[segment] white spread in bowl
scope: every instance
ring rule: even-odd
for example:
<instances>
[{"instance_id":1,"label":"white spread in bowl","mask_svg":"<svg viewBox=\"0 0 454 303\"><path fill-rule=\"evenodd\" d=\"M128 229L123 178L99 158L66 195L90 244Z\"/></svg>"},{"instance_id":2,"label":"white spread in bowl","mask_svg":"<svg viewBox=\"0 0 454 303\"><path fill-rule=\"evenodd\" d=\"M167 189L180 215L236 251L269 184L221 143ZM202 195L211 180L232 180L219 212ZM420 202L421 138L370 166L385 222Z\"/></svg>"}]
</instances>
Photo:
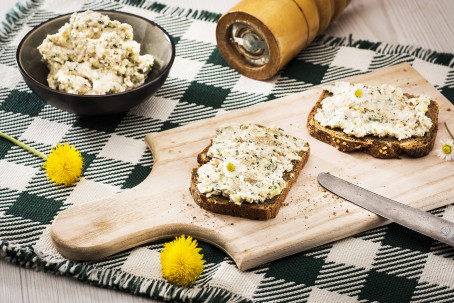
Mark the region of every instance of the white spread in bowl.
<instances>
[{"instance_id":1,"label":"white spread in bowl","mask_svg":"<svg viewBox=\"0 0 454 303\"><path fill-rule=\"evenodd\" d=\"M145 80L154 63L153 55L140 55L140 44L133 40L133 30L131 25L114 20L103 14L89 10L81 13L74 13L71 17L69 22L59 29L58 34L48 35L38 49L50 70L47 80L50 87L63 92L85 95L101 95L122 92L140 86Z\"/></svg>"}]
</instances>

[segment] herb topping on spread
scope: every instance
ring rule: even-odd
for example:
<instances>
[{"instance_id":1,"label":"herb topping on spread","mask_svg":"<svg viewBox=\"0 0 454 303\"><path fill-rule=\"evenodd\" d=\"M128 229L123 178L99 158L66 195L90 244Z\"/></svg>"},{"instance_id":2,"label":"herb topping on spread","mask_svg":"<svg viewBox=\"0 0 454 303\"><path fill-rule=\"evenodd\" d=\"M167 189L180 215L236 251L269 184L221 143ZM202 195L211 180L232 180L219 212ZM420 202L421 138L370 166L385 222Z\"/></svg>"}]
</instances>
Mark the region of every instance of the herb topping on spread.
<instances>
[{"instance_id":1,"label":"herb topping on spread","mask_svg":"<svg viewBox=\"0 0 454 303\"><path fill-rule=\"evenodd\" d=\"M80 13L75 13L70 17L70 22L61 27L56 34L48 35L38 49L47 65L50 71L47 79L50 87L63 92L86 95L101 95L122 92L139 86L143 84L154 63L153 55L140 55L140 44L133 40L133 30L131 25L110 19L108 16L90 10Z\"/></svg>"},{"instance_id":2,"label":"herb topping on spread","mask_svg":"<svg viewBox=\"0 0 454 303\"><path fill-rule=\"evenodd\" d=\"M369 135L380 137L394 137L400 140L406 139L412 137L422 137L429 131L433 124L430 118L426 115L430 102L430 97L426 96L422 96L411 98L404 95L401 89L388 85L384 84L380 86L365 86L361 84L351 84L347 82L337 82L332 85L324 87L331 95L322 100L320 108L318 108L314 117L323 127L340 128L346 134L360 138Z\"/></svg>"},{"instance_id":3,"label":"herb topping on spread","mask_svg":"<svg viewBox=\"0 0 454 303\"><path fill-rule=\"evenodd\" d=\"M284 176L292 171L294 167L294 162L301 160L302 153L308 151L308 145L305 140L287 135L279 128L271 128L261 127L254 124L233 124L220 127L207 153L211 161L199 167L197 184L199 191L209 197L213 195L221 195L227 197L232 202L239 204L243 202L259 203L279 195L286 186Z\"/></svg>"}]
</instances>

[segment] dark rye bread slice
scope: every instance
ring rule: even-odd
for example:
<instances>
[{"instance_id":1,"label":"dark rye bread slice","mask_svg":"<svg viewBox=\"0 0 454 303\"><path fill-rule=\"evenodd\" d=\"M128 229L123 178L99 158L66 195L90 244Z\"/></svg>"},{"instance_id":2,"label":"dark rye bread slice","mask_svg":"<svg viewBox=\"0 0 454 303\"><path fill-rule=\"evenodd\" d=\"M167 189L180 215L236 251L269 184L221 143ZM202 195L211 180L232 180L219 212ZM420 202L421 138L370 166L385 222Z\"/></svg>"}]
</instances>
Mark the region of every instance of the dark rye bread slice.
<instances>
[{"instance_id":1,"label":"dark rye bread slice","mask_svg":"<svg viewBox=\"0 0 454 303\"><path fill-rule=\"evenodd\" d=\"M280 194L272 198L260 203L253 203L245 202L238 204L229 201L229 198L219 195L208 197L199 191L197 186L198 168L193 169L191 178L190 193L197 204L201 207L209 211L222 214L257 220L266 220L275 218L278 213L280 208L288 193L307 161L309 157L309 144L307 152L301 152L300 155L303 158L299 161L293 161L293 171L284 174L284 179L286 182L286 186ZM210 161L210 158L206 155L211 144L210 144L197 157L199 167Z\"/></svg>"},{"instance_id":2,"label":"dark rye bread slice","mask_svg":"<svg viewBox=\"0 0 454 303\"><path fill-rule=\"evenodd\" d=\"M314 119L316 111L321 105L322 100L329 96L329 92L324 90L319 99L310 112L307 121L307 127L310 135L321 141L329 144L344 152L349 152L358 151L367 153L374 157L384 159L397 158L402 154L406 154L411 157L422 157L428 154L433 148L438 128L438 115L439 109L438 105L435 101L431 100L426 115L432 120L433 124L429 131L422 137L414 137L406 139L400 141L395 138L386 137L382 138L374 136L367 136L360 138L345 134L341 129L337 128L324 127ZM415 96L408 94L403 94L410 99Z\"/></svg>"}]
</instances>

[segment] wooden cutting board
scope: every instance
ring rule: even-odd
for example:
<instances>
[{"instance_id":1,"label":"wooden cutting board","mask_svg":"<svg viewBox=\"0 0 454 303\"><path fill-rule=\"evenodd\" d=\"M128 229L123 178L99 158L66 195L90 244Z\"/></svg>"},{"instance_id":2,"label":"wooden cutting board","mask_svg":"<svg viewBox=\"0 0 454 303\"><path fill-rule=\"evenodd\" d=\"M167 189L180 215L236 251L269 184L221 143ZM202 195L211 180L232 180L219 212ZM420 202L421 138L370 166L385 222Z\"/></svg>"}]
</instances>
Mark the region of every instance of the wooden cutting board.
<instances>
[{"instance_id":1,"label":"wooden cutting board","mask_svg":"<svg viewBox=\"0 0 454 303\"><path fill-rule=\"evenodd\" d=\"M199 240L211 243L219 247L232 257L241 271L253 268L270 261L349 236L385 224L389 222L326 191L317 183L316 178L319 172L328 172L377 193L423 210L428 210L454 203L453 163L442 160L436 156L436 148L426 157L415 159L407 158L387 160L376 159L361 153L344 153L309 136L306 127L307 115L321 93L321 88L317 87L302 93L289 96L167 131L146 135L145 140L154 155L155 164L149 176L140 184L134 188L100 201L89 202L69 208L58 215L52 224L51 235L58 251L68 259L83 260L98 259L138 245L164 238L169 239L182 234L189 234ZM286 199L276 218L266 221L257 221L210 213L196 205L189 192L191 170L197 166L196 155L209 144L217 127L230 122L252 122L267 126L274 125L281 127L288 133L308 140L311 147L311 154L309 160ZM444 123L454 130L454 106L409 65L405 63L348 79L349 81L373 84L385 83L401 87L407 92L417 95L428 94L440 104L438 143L440 138L449 138Z\"/></svg>"}]
</instances>

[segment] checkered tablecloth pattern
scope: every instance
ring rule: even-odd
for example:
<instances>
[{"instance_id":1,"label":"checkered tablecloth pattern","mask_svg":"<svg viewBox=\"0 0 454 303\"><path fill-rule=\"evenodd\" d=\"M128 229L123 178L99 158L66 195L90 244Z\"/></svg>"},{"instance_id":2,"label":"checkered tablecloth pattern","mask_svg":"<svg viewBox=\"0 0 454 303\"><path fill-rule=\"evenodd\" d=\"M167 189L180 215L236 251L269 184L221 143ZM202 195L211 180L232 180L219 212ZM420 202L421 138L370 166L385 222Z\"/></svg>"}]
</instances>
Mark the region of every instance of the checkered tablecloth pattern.
<instances>
[{"instance_id":1,"label":"checkered tablecloth pattern","mask_svg":"<svg viewBox=\"0 0 454 303\"><path fill-rule=\"evenodd\" d=\"M285 258L246 272L239 271L227 255L211 245L200 243L207 262L206 269L195 285L189 288L175 287L162 279L159 258L163 243L154 243L124 252L97 262L74 262L64 259L53 247L49 234L50 223L57 214L68 207L108 196L135 186L150 173L154 159L142 140L146 134L176 127L228 111L302 91L317 85L402 62L409 62L450 100L454 102L454 55L438 53L413 47L358 41L347 38L321 37L298 55L279 75L268 81L255 81L238 74L227 65L217 50L214 32L219 14L173 7L150 1L88 1L30 0L17 5L9 14L0 32L0 131L7 133L46 153L59 142L69 142L81 150L85 163L84 175L80 182L70 187L59 187L46 180L41 160L5 140L0 140L0 256L19 265L68 276L97 285L168 300L208 302L454 302L454 249L431 239L394 224L372 230L353 237ZM48 19L65 13L87 9L112 9L138 14L155 21L168 31L176 44L177 57L166 83L152 98L127 113L105 117L81 117L61 111L42 102L25 84L16 68L15 51L21 38L33 27ZM454 205L432 212L454 221Z\"/></svg>"}]
</instances>

